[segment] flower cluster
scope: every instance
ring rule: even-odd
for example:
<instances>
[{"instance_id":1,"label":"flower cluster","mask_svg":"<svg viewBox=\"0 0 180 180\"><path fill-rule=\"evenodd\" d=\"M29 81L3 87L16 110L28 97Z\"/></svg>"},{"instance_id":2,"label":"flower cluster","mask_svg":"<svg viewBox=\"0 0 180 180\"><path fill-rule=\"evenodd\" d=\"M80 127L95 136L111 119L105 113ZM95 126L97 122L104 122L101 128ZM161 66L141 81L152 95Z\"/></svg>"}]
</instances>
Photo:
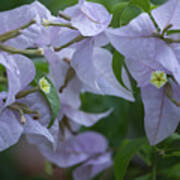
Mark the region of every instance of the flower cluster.
<instances>
[{"instance_id":1,"label":"flower cluster","mask_svg":"<svg viewBox=\"0 0 180 180\"><path fill-rule=\"evenodd\" d=\"M111 155L106 139L98 133L90 131L89 132L79 133L80 127L83 126L87 127L91 126L101 119L109 115L114 109L98 114L88 113L81 111L80 93L87 91L96 94L117 96L124 98L130 101L134 100L126 71L123 71L123 77L129 90L120 85L113 73L112 66L112 56L110 52L102 47L109 42L105 34L105 32L111 21L111 16L103 6L98 4L79 0L78 4L59 13L58 17L52 16L50 12L44 6L38 2L5 12L0 13L1 22L0 48L1 80L1 84L4 85L4 90L0 92L0 150L2 151L17 143L23 134L29 143L35 144L43 155L51 162L56 164L61 167L67 167L82 163L84 163L74 171L74 178L79 180L91 178L104 169L112 166ZM48 64L48 72L39 70L44 64ZM96 15L92 12L96 10ZM40 60L35 59L38 56Z\"/></svg>"},{"instance_id":2,"label":"flower cluster","mask_svg":"<svg viewBox=\"0 0 180 180\"><path fill-rule=\"evenodd\" d=\"M78 4L59 12L57 17L53 16L46 7L37 2L8 11L0 13L1 28L0 33L0 82L4 88L0 93L0 151L4 150L18 142L22 135L26 137L28 142L36 145L41 153L51 162L61 167L69 167L81 163L83 164L74 171L74 178L78 180L89 179L112 165L111 154L106 139L98 133L91 131L80 133L81 126L90 127L103 118L108 116L114 109L98 114L87 113L81 110L80 93L87 92L103 95L117 96L133 102L134 100L128 74L123 67L122 72L123 85L121 85L114 75L112 67L112 54L105 46L110 43L121 53L125 56L127 68L141 89L142 98L145 108L145 129L149 140L152 145L158 143L174 132L179 122L180 111L179 107L180 93L180 43L179 35L174 33L180 26L178 18L180 6L179 0L170 0L164 5L152 11L152 16L144 13L133 20L126 26L116 29L109 28L112 17L102 5L83 0L79 0Z\"/></svg>"}]
</instances>

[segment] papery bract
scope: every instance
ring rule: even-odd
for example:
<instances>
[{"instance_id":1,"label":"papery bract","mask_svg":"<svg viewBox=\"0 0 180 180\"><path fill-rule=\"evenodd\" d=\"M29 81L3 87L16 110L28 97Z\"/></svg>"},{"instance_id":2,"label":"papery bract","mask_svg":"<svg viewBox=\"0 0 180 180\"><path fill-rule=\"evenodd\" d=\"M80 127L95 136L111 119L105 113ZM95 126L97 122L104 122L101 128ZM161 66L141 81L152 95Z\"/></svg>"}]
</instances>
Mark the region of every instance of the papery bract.
<instances>
[{"instance_id":1,"label":"papery bract","mask_svg":"<svg viewBox=\"0 0 180 180\"><path fill-rule=\"evenodd\" d=\"M107 34L111 42L116 49L121 53L128 58L132 60L139 60L144 61L144 63L154 68L156 68L160 64L165 68L172 73L178 83L180 83L180 73L179 56L175 50L176 46L175 44L170 44L170 45L164 41L160 37L153 35L158 32L157 31L151 20L147 14L143 13L143 14L139 16L133 20L126 26L115 30L111 29L107 30ZM164 10L165 12L167 8L161 7L156 10L153 10L152 13L155 11L159 11ZM169 1L169 3L173 3L175 1ZM161 22L166 19L162 18ZM156 15L155 17L155 21L156 19ZM174 15L173 13L172 16Z\"/></svg>"},{"instance_id":2,"label":"papery bract","mask_svg":"<svg viewBox=\"0 0 180 180\"><path fill-rule=\"evenodd\" d=\"M51 15L50 11L42 4L37 1L31 4L27 5L26 5L16 8L15 9L3 12L0 13L1 24L2 28L1 27L0 34L2 35L11 31L18 31L20 35L5 42L5 44L18 48L22 49L31 48L36 46L36 42L43 29L41 24L44 18L45 19L56 19L55 17ZM21 29L21 27L25 26L31 22L34 21L36 22L32 23L33 24L26 28ZM45 38L46 37L47 39L47 36L43 37Z\"/></svg>"},{"instance_id":3,"label":"papery bract","mask_svg":"<svg viewBox=\"0 0 180 180\"><path fill-rule=\"evenodd\" d=\"M54 152L50 149L40 147L40 150L47 159L61 167L68 167L82 162L95 155L106 152L107 147L107 143L103 136L97 133L93 132L86 132L80 134L76 136L73 136L68 138L63 141L58 141L57 149Z\"/></svg>"},{"instance_id":4,"label":"papery bract","mask_svg":"<svg viewBox=\"0 0 180 180\"><path fill-rule=\"evenodd\" d=\"M169 0L168 2L152 11L152 14L161 29L162 30L167 27L167 26L172 25L171 29L180 29L179 14L180 16L180 4L179 0Z\"/></svg>"},{"instance_id":5,"label":"papery bract","mask_svg":"<svg viewBox=\"0 0 180 180\"><path fill-rule=\"evenodd\" d=\"M71 18L71 22L74 27L78 29L83 36L94 36L99 34L105 30L108 26L109 25L111 20L111 16L105 8L101 5L96 3L84 1L79 1L79 4L74 6L74 7L67 8L64 12L70 16Z\"/></svg>"},{"instance_id":6,"label":"papery bract","mask_svg":"<svg viewBox=\"0 0 180 180\"><path fill-rule=\"evenodd\" d=\"M2 151L17 143L22 134L23 130L23 128L16 118L14 113L10 110L5 110L5 111L1 113L0 118L1 127L0 128L0 151Z\"/></svg>"},{"instance_id":7,"label":"papery bract","mask_svg":"<svg viewBox=\"0 0 180 180\"><path fill-rule=\"evenodd\" d=\"M102 171L112 166L111 153L105 153L93 158L92 158L88 161L74 170L73 175L74 179L77 180L87 180L91 179L101 172Z\"/></svg>"},{"instance_id":8,"label":"papery bract","mask_svg":"<svg viewBox=\"0 0 180 180\"><path fill-rule=\"evenodd\" d=\"M54 67L53 71L58 73L56 76L57 81L59 81L58 75L60 72L67 73L68 68L73 68L76 73L72 79L72 80L75 88L78 83L76 90L80 92L87 91L99 94L108 95L112 95L121 97L126 99L132 101L134 100L131 92L122 87L116 79L113 73L112 68L112 56L107 50L100 48L93 48L92 44L88 42L80 46L82 47L77 49L80 49L76 51L74 50L64 50L58 54L56 54L51 50L44 51L48 60L49 58L50 67ZM70 59L70 67L64 62L59 62L64 60L63 59ZM130 87L128 83L128 79L124 71L123 75L126 79L126 84ZM57 65L61 66L61 63L64 68L60 71L58 71ZM71 53L68 55L66 54ZM76 81L76 83L73 82ZM71 85L71 80L70 83Z\"/></svg>"},{"instance_id":9,"label":"papery bract","mask_svg":"<svg viewBox=\"0 0 180 180\"><path fill-rule=\"evenodd\" d=\"M34 65L29 59L24 56L20 55L10 55L5 53L1 53L0 56L0 64L2 64L5 68L7 73L8 83L8 93L5 105L6 106L14 102L15 100L15 95L21 90L27 86L33 79L35 75L35 69Z\"/></svg>"},{"instance_id":10,"label":"papery bract","mask_svg":"<svg viewBox=\"0 0 180 180\"><path fill-rule=\"evenodd\" d=\"M176 129L180 121L179 119L180 113L180 109L174 105L166 95L165 93L165 89L164 88L160 89L160 90L150 85L143 88L142 89L142 99L144 103L145 109L145 129L149 140L152 145L159 143L173 133ZM176 95L180 87L174 84L173 83L174 89L174 93L175 91ZM180 100L179 92L177 97L177 95L175 96L177 100Z\"/></svg>"}]
</instances>

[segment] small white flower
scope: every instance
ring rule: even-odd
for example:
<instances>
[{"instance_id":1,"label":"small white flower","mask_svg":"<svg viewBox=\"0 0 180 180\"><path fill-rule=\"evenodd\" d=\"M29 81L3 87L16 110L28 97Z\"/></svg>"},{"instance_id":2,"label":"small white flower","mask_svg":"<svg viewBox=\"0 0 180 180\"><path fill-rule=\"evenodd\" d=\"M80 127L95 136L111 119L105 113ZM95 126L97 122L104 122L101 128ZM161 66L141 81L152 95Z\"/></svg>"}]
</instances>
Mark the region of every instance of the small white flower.
<instances>
[{"instance_id":1,"label":"small white flower","mask_svg":"<svg viewBox=\"0 0 180 180\"><path fill-rule=\"evenodd\" d=\"M167 80L167 76L166 73L165 73L162 71L156 71L152 72L150 81L152 85L153 85L157 88L161 88L162 87L166 84Z\"/></svg>"},{"instance_id":2,"label":"small white flower","mask_svg":"<svg viewBox=\"0 0 180 180\"><path fill-rule=\"evenodd\" d=\"M44 77L40 79L39 82L40 89L45 93L47 94L50 93L51 86L49 82L44 78L46 77Z\"/></svg>"}]
</instances>

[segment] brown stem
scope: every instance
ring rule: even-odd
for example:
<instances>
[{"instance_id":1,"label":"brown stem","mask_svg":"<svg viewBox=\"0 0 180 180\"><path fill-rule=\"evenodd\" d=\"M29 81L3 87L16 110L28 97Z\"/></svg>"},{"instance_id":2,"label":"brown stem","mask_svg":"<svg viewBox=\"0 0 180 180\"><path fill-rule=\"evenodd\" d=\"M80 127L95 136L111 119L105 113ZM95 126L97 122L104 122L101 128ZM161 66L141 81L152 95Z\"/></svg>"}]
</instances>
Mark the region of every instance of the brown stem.
<instances>
[{"instance_id":1,"label":"brown stem","mask_svg":"<svg viewBox=\"0 0 180 180\"><path fill-rule=\"evenodd\" d=\"M69 42L65 44L62 46L54 48L55 51L59 51L70 46L83 40L87 38L88 37L85 37L81 35L78 36Z\"/></svg>"},{"instance_id":2,"label":"brown stem","mask_svg":"<svg viewBox=\"0 0 180 180\"><path fill-rule=\"evenodd\" d=\"M67 72L64 82L64 84L60 87L59 92L62 93L64 89L68 86L69 82L72 80L75 75L75 73L74 69L70 67L68 71Z\"/></svg>"},{"instance_id":3,"label":"brown stem","mask_svg":"<svg viewBox=\"0 0 180 180\"><path fill-rule=\"evenodd\" d=\"M18 99L26 97L28 95L39 91L41 89L39 87L35 87L27 90L20 91L16 96L16 99Z\"/></svg>"},{"instance_id":4,"label":"brown stem","mask_svg":"<svg viewBox=\"0 0 180 180\"><path fill-rule=\"evenodd\" d=\"M61 11L59 11L58 14L60 17L68 21L71 21L71 17L67 15Z\"/></svg>"}]
</instances>

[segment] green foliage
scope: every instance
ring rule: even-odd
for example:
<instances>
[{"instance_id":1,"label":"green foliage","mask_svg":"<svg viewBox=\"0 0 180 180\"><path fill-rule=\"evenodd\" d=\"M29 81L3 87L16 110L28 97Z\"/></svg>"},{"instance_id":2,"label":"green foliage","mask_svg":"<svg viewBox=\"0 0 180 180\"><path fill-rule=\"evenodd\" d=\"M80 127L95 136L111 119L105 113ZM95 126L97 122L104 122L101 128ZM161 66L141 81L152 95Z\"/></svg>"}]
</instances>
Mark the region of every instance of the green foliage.
<instances>
[{"instance_id":1,"label":"green foliage","mask_svg":"<svg viewBox=\"0 0 180 180\"><path fill-rule=\"evenodd\" d=\"M48 176L52 176L53 172L53 168L51 163L47 161L45 163L45 171Z\"/></svg>"},{"instance_id":2,"label":"green foliage","mask_svg":"<svg viewBox=\"0 0 180 180\"><path fill-rule=\"evenodd\" d=\"M146 12L150 12L151 8L150 0L131 0L130 3L141 8L142 9Z\"/></svg>"},{"instance_id":3,"label":"green foliage","mask_svg":"<svg viewBox=\"0 0 180 180\"><path fill-rule=\"evenodd\" d=\"M113 18L111 24L112 27L120 27L120 26L128 24L130 21L141 13L141 9L137 6L136 7L133 3L127 2L121 2L123 3L119 3L113 6L112 9Z\"/></svg>"},{"instance_id":4,"label":"green foliage","mask_svg":"<svg viewBox=\"0 0 180 180\"><path fill-rule=\"evenodd\" d=\"M143 106L141 101L137 95L137 99L135 103L131 103L127 101L120 98L105 96L94 95L89 93L83 93L85 94L81 94L82 105L81 109L82 109L87 112L94 112L94 113L107 111L106 110L111 108L115 109L114 110L112 114L108 117L100 121L92 127L88 129L92 130L97 131L103 134L108 140L112 148L116 148L117 147L121 144L122 140L128 136L140 137L144 135L144 127L143 129L144 123L143 125L144 115Z\"/></svg>"},{"instance_id":5,"label":"green foliage","mask_svg":"<svg viewBox=\"0 0 180 180\"><path fill-rule=\"evenodd\" d=\"M126 2L121 2L123 3L119 3L114 6L113 5L112 11L113 17L111 22L111 26L115 28L118 27L120 27L120 19L122 14L125 9L126 7L127 9L128 3Z\"/></svg>"},{"instance_id":6,"label":"green foliage","mask_svg":"<svg viewBox=\"0 0 180 180\"><path fill-rule=\"evenodd\" d=\"M33 59L34 64L36 69L36 75L34 81L31 83L35 86L36 85L41 77L46 76L49 72L49 66L47 61L43 58L35 58L37 59Z\"/></svg>"},{"instance_id":7,"label":"green foliage","mask_svg":"<svg viewBox=\"0 0 180 180\"><path fill-rule=\"evenodd\" d=\"M113 61L112 65L113 71L120 84L125 88L127 89L127 88L124 83L122 77L122 70L124 63L124 56L119 53L117 52L119 51L115 51L113 57Z\"/></svg>"},{"instance_id":8,"label":"green foliage","mask_svg":"<svg viewBox=\"0 0 180 180\"><path fill-rule=\"evenodd\" d=\"M151 175L149 173L148 175L142 176L135 179L136 180L151 180Z\"/></svg>"},{"instance_id":9,"label":"green foliage","mask_svg":"<svg viewBox=\"0 0 180 180\"><path fill-rule=\"evenodd\" d=\"M76 4L79 1L77 0L39 0L39 2L43 3L45 5L50 9L53 14L57 14L58 11L63 9L69 6ZM5 0L1 0L1 2L0 11L4 10L8 10L13 8L16 7L17 7L23 4L26 4L34 2L34 0L7 0L9 1Z\"/></svg>"},{"instance_id":10,"label":"green foliage","mask_svg":"<svg viewBox=\"0 0 180 180\"><path fill-rule=\"evenodd\" d=\"M5 91L7 91L8 87L8 83L6 77L5 76L6 72L5 67L0 64L0 92Z\"/></svg>"},{"instance_id":11,"label":"green foliage","mask_svg":"<svg viewBox=\"0 0 180 180\"><path fill-rule=\"evenodd\" d=\"M167 31L167 35L179 34L180 32L179 28L178 30L171 30Z\"/></svg>"},{"instance_id":12,"label":"green foliage","mask_svg":"<svg viewBox=\"0 0 180 180\"><path fill-rule=\"evenodd\" d=\"M48 129L49 127L50 129L53 124L59 113L60 109L60 102L57 90L56 89L52 82L51 82L49 78L45 77L44 77L47 82L49 83L50 87L50 92L46 93L42 90L41 91L42 93L45 97L50 107L52 113L51 114L51 120L48 126Z\"/></svg>"},{"instance_id":13,"label":"green foliage","mask_svg":"<svg viewBox=\"0 0 180 180\"><path fill-rule=\"evenodd\" d=\"M48 62L43 59L34 59L33 61L35 65L36 69L36 76L33 82L32 83L33 86L39 86L39 83L42 78L46 78L45 79L48 83L50 87L50 92L46 93L41 89L41 92L44 96L48 103L50 107L51 112L52 112L51 116L52 116L51 120L48 126L49 129L52 125L53 125L54 121L58 115L60 108L60 103L58 93L54 85L46 75L49 73Z\"/></svg>"},{"instance_id":14,"label":"green foliage","mask_svg":"<svg viewBox=\"0 0 180 180\"><path fill-rule=\"evenodd\" d=\"M126 172L130 161L134 156L141 148L147 141L146 139L142 138L143 139L128 140L124 140L122 144L119 149L120 149L115 158L114 164L114 168L115 172L116 180L123 180L123 178Z\"/></svg>"},{"instance_id":15,"label":"green foliage","mask_svg":"<svg viewBox=\"0 0 180 180\"><path fill-rule=\"evenodd\" d=\"M166 2L168 0L151 0L152 3L156 5L160 5Z\"/></svg>"},{"instance_id":16,"label":"green foliage","mask_svg":"<svg viewBox=\"0 0 180 180\"><path fill-rule=\"evenodd\" d=\"M121 15L120 21L121 23L121 25L125 25L129 23L130 21L141 13L141 10L137 7L133 5L129 4L124 10Z\"/></svg>"},{"instance_id":17,"label":"green foliage","mask_svg":"<svg viewBox=\"0 0 180 180\"><path fill-rule=\"evenodd\" d=\"M170 168L164 169L163 172L164 173L166 178L167 178L167 180L169 179L178 180L180 179L180 163L174 165Z\"/></svg>"}]
</instances>

